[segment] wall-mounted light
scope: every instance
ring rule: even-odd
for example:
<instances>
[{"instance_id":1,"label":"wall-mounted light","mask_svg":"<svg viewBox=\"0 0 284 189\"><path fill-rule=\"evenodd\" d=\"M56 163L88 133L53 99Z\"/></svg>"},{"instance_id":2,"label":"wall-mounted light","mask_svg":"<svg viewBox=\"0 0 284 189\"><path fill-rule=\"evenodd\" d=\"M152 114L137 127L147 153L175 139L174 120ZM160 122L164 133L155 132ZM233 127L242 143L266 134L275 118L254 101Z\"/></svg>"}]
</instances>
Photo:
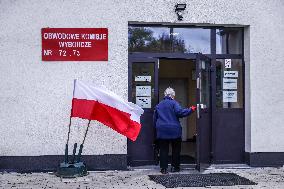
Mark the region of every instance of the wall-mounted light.
<instances>
[{"instance_id":1,"label":"wall-mounted light","mask_svg":"<svg viewBox=\"0 0 284 189\"><path fill-rule=\"evenodd\" d=\"M175 7L175 11L178 17L179 22L180 21L183 20L183 12L186 8L186 4L176 4Z\"/></svg>"}]
</instances>

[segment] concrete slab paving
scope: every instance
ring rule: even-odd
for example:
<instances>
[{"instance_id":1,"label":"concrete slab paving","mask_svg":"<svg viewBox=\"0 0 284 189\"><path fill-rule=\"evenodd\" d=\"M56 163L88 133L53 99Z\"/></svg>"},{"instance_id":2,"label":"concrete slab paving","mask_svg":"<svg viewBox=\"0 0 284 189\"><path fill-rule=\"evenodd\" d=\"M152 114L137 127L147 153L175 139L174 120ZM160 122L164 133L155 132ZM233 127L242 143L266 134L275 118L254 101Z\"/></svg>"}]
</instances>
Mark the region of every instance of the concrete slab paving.
<instances>
[{"instance_id":1,"label":"concrete slab paving","mask_svg":"<svg viewBox=\"0 0 284 189\"><path fill-rule=\"evenodd\" d=\"M146 168L141 168L131 169L127 171L99 171L89 172L88 176L71 179L66 179L57 177L52 173L23 173L25 174L17 173L12 173L2 172L0 175L0 188L3 189L49 189L49 188L56 189L66 188L67 189L112 189L110 188L129 189L137 188L146 189L162 189L166 187L149 180L148 175L159 174L159 169L156 167L148 167ZM256 185L244 186L229 186L199 187L197 188L228 189L256 189L260 188L275 189L284 189L284 168L252 168L245 166L236 167L224 166L219 167L214 165L200 174L211 173L235 173L259 184ZM199 174L195 169L182 169L181 173L168 173L171 174Z\"/></svg>"}]
</instances>

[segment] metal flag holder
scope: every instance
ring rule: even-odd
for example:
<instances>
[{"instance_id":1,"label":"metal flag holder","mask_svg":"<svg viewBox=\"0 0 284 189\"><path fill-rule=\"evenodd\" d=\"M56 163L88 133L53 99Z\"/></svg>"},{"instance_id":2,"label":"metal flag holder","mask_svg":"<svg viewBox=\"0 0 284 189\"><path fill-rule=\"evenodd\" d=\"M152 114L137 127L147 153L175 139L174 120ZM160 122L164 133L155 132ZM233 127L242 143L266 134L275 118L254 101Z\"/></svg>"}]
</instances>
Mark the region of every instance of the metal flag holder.
<instances>
[{"instance_id":1,"label":"metal flag holder","mask_svg":"<svg viewBox=\"0 0 284 189\"><path fill-rule=\"evenodd\" d=\"M59 168L58 168L56 173L55 174L56 176L66 178L72 178L85 176L88 174L86 164L81 161L81 156L83 148L84 143L87 135L91 120L89 120L82 144L80 146L79 151L77 157L76 156L77 143L74 144L73 153L72 157L69 162L68 149L69 139L70 135L71 125L71 119L72 117L70 116L69 128L68 132L68 136L67 141L65 147L65 153L64 162L60 163Z\"/></svg>"}]
</instances>

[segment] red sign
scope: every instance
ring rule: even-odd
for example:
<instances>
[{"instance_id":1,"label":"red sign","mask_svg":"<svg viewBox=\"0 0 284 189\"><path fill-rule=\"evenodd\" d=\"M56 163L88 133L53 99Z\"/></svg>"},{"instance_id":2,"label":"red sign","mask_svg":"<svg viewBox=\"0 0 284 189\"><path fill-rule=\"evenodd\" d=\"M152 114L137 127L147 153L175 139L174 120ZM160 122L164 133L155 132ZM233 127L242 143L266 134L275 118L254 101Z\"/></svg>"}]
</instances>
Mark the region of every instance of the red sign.
<instances>
[{"instance_id":1,"label":"red sign","mask_svg":"<svg viewBox=\"0 0 284 189\"><path fill-rule=\"evenodd\" d=\"M42 36L42 60L45 61L108 61L108 28L42 28L41 32Z\"/></svg>"}]
</instances>

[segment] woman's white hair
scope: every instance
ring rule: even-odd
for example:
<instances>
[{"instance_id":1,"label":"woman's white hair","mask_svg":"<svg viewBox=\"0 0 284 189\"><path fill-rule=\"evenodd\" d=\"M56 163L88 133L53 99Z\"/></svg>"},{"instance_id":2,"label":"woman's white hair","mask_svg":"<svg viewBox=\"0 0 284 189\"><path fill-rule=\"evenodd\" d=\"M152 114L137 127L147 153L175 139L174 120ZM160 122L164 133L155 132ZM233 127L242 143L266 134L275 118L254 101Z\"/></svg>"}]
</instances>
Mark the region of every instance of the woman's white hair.
<instances>
[{"instance_id":1,"label":"woman's white hair","mask_svg":"<svg viewBox=\"0 0 284 189\"><path fill-rule=\"evenodd\" d=\"M166 96L173 97L175 96L175 92L173 88L169 87L164 91L164 95Z\"/></svg>"}]
</instances>

